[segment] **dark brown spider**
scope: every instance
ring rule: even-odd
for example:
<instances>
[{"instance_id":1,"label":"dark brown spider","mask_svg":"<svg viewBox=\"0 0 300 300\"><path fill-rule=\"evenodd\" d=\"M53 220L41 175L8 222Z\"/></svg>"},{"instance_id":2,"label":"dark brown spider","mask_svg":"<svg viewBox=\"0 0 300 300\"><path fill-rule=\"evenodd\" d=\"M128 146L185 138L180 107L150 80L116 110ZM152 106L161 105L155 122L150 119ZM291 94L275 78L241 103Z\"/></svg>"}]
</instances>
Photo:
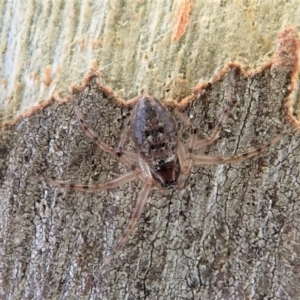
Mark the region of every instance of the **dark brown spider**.
<instances>
[{"instance_id":1,"label":"dark brown spider","mask_svg":"<svg viewBox=\"0 0 300 300\"><path fill-rule=\"evenodd\" d=\"M228 157L195 154L195 150L208 146L217 140L222 128L228 117L236 101L234 79L235 67L229 71L224 98L226 99L224 108L211 135L207 138L201 140L197 139L197 128L191 125L189 120L175 109L175 115L179 117L183 123L191 128L189 141L185 144L178 135L178 130L173 117L168 108L153 96L145 95L134 98L135 107L128 120L117 147L113 148L102 141L97 134L88 124L74 99L72 99L76 116L79 123L85 134L95 142L99 148L119 160L128 168L128 172L111 181L95 185L71 183L45 178L46 181L55 186L74 191L97 191L111 189L137 179L143 181L143 186L139 193L132 217L127 227L106 258L102 266L102 271L112 261L116 254L125 244L129 236L132 232L142 213L152 186L158 187L162 191L176 187L183 189L185 182L191 171L193 165L216 164L239 162L257 155L265 151L280 140L281 134L276 137L263 146L260 146L240 154ZM129 134L134 142L136 152L131 152L124 149ZM100 85L104 92L111 97L117 98L112 91L105 87ZM187 99L196 99L198 95L194 94Z\"/></svg>"}]
</instances>

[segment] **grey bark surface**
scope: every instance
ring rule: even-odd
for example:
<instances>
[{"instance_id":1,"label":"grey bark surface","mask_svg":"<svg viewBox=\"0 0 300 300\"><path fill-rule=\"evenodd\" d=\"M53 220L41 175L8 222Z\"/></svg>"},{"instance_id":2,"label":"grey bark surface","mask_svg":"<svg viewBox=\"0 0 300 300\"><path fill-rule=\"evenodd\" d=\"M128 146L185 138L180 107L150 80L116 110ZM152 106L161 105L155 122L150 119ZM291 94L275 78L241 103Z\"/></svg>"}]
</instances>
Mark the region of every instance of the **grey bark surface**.
<instances>
[{"instance_id":1,"label":"grey bark surface","mask_svg":"<svg viewBox=\"0 0 300 300\"><path fill-rule=\"evenodd\" d=\"M0 142L0 250L0 299L297 299L299 294L299 256L300 250L299 229L300 209L298 201L300 193L299 176L299 134L289 133L272 149L258 158L235 164L194 168L183 191L173 190L163 196L153 189L141 221L128 242L101 281L94 281L94 277L109 251L128 223L141 184L136 181L113 190L96 193L69 192L36 181L36 175L53 176L72 182L105 182L127 171L122 165L98 149L82 132L77 123L71 104L53 100L43 108L37 108L2 130ZM229 25L242 16L227 19L225 12L223 21L206 22L208 10L203 3L192 3L191 24L182 40L177 44L170 43L170 35L166 35L168 21L176 5L140 2L136 7L121 6L115 1L106 6L104 2L95 7L81 6L77 7L69 2L41 5L40 10L53 18L51 30L58 24L52 42L43 41L52 52L47 59L40 53L40 57L49 62L32 67L28 61L14 70L13 75L5 75L7 56L2 58L2 81L5 87L1 92L5 120L13 112L50 96L53 91L66 91L71 81L77 81L87 70L93 57L102 66L114 62L103 74L106 81L127 99L144 91L168 97L167 89L174 96L178 95L172 82L179 82L180 97L189 94L200 78L210 78L215 69L223 67L225 59L241 56L256 62L271 49L277 32L282 25L293 22L299 8L292 2L280 5L281 15L266 16L270 29L264 34L266 25L258 22L261 11L272 10L272 5L269 1L259 6L250 5L242 11L250 15L255 11L256 25L241 25L239 29ZM290 126L283 113L283 102L289 92L289 78L275 69L267 68L264 73L259 73L252 77L236 77L235 86L240 91L237 104L225 127L218 143L203 150L207 154L231 155L264 143ZM80 106L90 124L109 145L115 146L124 126L123 117L127 110L97 92L84 99ZM182 113L194 120L201 129L199 138L208 135L223 107L227 77L223 76L196 101L186 107ZM42 83L42 75L31 77L33 70L44 70L47 64L59 66L52 56L55 52L61 63L49 86ZM25 11L34 23L42 25L43 15L34 4ZM59 51L51 43L65 34L69 42L68 49ZM43 31L33 31L24 53L29 53L30 45L36 46ZM69 26L67 35L61 20L70 16L78 16L73 28ZM178 122L182 139L187 140L190 131ZM261 40L258 44L253 34L254 28L260 31ZM82 40L74 33L74 28L82 28ZM32 64L39 60L32 49L31 58ZM4 2L2 12L9 10L10 2ZM241 46L243 40L248 41L248 48ZM227 48L237 49L228 56ZM285 18L284 11L288 11L291 19ZM203 31L199 24L208 24ZM74 43L82 48L72 49ZM209 46L214 39L215 49ZM2 13L2 24L6 15ZM184 79L178 73L185 73Z\"/></svg>"}]
</instances>

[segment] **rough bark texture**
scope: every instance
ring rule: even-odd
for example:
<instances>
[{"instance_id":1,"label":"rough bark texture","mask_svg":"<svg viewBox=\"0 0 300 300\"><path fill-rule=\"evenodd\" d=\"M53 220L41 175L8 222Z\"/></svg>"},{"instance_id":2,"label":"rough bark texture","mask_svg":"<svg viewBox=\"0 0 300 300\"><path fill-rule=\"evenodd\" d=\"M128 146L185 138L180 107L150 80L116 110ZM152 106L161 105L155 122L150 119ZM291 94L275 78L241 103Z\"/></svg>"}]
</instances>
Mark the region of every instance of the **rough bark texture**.
<instances>
[{"instance_id":1,"label":"rough bark texture","mask_svg":"<svg viewBox=\"0 0 300 300\"><path fill-rule=\"evenodd\" d=\"M100 281L96 276L104 258L127 224L141 185L138 181L113 190L94 194L81 192L67 192L38 181L36 175L53 176L72 182L101 182L109 180L125 172L125 168L100 150L83 134L76 121L71 103L52 100L43 107L35 109L2 130L0 140L0 299L297 299L299 294L299 258L300 177L299 134L291 131L273 148L258 158L235 164L194 168L182 191L174 190L162 197L154 188L138 227L120 255L110 266L104 277ZM144 91L179 98L189 94L189 87L194 86L203 74L223 65L227 47L232 48L247 52L239 43L248 39L250 57L257 61L256 47L265 46L263 53L271 50L270 42L256 44L241 24L241 39L232 36L239 30L224 33L223 47L211 49L204 37L211 39L211 25L202 32L196 22L206 23L204 14L201 19L199 3L192 3L190 27L177 45L169 43L172 32L162 38L158 35L170 29L167 25L168 18L152 21L168 14L169 18L177 10L169 3L156 7L140 1L136 7L130 8L111 2L108 9L103 2L101 13L96 8L84 7L71 10L81 23L88 17L90 32L98 28L98 36L92 35L80 41L82 47L95 45L86 59L71 50L71 41L79 44L79 39L69 37L69 49L58 53L63 65L67 59L69 63L50 76L49 84L40 84L41 77L29 77L32 71L24 72L25 67L14 68L15 76L6 77L5 58L2 57L2 76L7 78L2 100L7 100L9 94L14 101L4 103L4 116L21 105L26 106L56 89L63 89L84 71L92 57L97 58L102 66L110 62L123 61L118 68L115 62L104 75L116 89L124 89L125 99ZM237 104L225 127L218 143L204 150L206 154L232 155L251 147L268 143L269 139L291 127L291 115L287 119L286 103L296 99L295 88L297 73L296 48L278 46L274 60L258 71L245 74L236 63L224 69L206 85L198 85L199 98L182 105L182 112L201 128L199 138L209 134L222 110L228 83L227 71L235 67L234 87ZM127 110L101 93L92 80L91 91L80 106L90 124L108 144L115 146L123 127L123 117ZM53 18L53 23L62 26L59 20L71 12L67 3L58 5L60 14L55 14L56 5L39 8ZM35 6L30 15L41 27L42 15ZM186 140L190 131L178 121L181 139ZM126 48L127 42L136 46L136 52L122 52L119 48ZM37 46L39 39L32 34L29 44ZM216 22L215 32L222 32L221 22ZM33 88L36 99L28 101ZM245 10L258 13L250 4ZM171 74L170 84L166 84L167 74ZM131 31L138 31L135 42ZM179 72L185 73L186 78L178 77ZM109 35L103 31L113 28ZM8 1L1 11L10 6ZM289 8L291 14L298 10ZM157 29L157 23L165 25ZM31 61L39 60L32 55ZM266 28L259 24L256 28Z\"/></svg>"}]
</instances>

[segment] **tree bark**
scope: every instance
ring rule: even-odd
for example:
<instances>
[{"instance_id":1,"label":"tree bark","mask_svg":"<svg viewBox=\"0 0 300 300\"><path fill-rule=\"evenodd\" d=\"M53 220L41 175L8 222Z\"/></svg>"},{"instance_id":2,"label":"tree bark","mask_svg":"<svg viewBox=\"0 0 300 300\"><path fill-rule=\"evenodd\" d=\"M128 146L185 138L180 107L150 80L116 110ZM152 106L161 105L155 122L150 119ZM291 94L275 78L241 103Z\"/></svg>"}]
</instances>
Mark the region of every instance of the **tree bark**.
<instances>
[{"instance_id":1,"label":"tree bark","mask_svg":"<svg viewBox=\"0 0 300 300\"><path fill-rule=\"evenodd\" d=\"M91 3L53 2L21 4L8 1L1 4L1 104L3 125L0 140L0 250L0 299L282 299L297 299L299 294L299 263L300 243L298 229L299 213L299 140L297 130L289 131L293 124L298 126L296 105L297 63L298 51L292 46L284 48L285 42L275 50L276 33L288 23L299 25L299 4L295 1L239 4L197 2L180 1L122 2L116 1ZM201 152L210 155L230 155L240 153L258 145L266 145L276 134L285 133L279 143L258 157L235 164L194 167L183 190L173 190L161 195L154 187L144 213L133 235L102 277L98 276L99 268L114 243L127 225L142 183L136 181L112 190L97 193L69 192L38 181L37 176L55 177L72 182L106 182L125 172L126 168L116 160L105 154L85 136L76 120L72 106L67 97L71 82L79 83L91 65L102 69L102 79L126 100L144 93L155 94L160 100L173 98L187 118L200 128L199 139L209 135L227 100L228 72L234 72L234 99L237 103L224 127L219 141ZM127 109L101 93L101 88L95 95L84 98L80 106L87 120L105 142L112 146L116 146L123 128ZM253 67L266 60L269 52L274 52L273 60L257 71L245 73L237 62L222 70L226 62L239 60ZM177 119L181 140L186 141L191 131ZM197 98L188 102L179 102L197 85ZM200 78L210 83L198 85ZM47 101L34 106L40 100ZM213 76L216 69L221 71Z\"/></svg>"}]
</instances>

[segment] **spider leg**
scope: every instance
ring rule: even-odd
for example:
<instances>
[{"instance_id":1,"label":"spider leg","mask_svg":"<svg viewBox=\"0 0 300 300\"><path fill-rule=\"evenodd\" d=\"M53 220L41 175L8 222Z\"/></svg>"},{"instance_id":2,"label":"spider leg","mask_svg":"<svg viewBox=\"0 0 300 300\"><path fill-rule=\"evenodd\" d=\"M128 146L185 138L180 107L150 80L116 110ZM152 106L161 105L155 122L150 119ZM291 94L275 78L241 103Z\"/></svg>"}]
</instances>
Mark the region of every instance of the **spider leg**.
<instances>
[{"instance_id":1,"label":"spider leg","mask_svg":"<svg viewBox=\"0 0 300 300\"><path fill-rule=\"evenodd\" d=\"M192 167L193 163L192 156L191 156L193 152L196 140L197 134L197 128L193 127L191 129L191 135L187 151L185 149L184 145L181 143L179 143L178 150L178 155L181 167L181 172L185 174L188 174L190 171Z\"/></svg>"},{"instance_id":2,"label":"spider leg","mask_svg":"<svg viewBox=\"0 0 300 300\"><path fill-rule=\"evenodd\" d=\"M126 156L128 152L133 156L129 156L129 160L138 160L139 168L133 164L130 171L118 177L113 180L103 183L97 184L90 184L66 183L68 182L58 180L54 177L50 178L42 176L38 177L38 179L42 180L54 186L63 188L68 190L77 191L83 191L92 192L109 189L112 189L129 182L134 180L139 179L144 183L152 186L153 182L152 176L148 165L141 157L134 153L129 152L126 151Z\"/></svg>"},{"instance_id":3,"label":"spider leg","mask_svg":"<svg viewBox=\"0 0 300 300\"><path fill-rule=\"evenodd\" d=\"M177 151L177 155L178 157L181 170L180 174L177 180L177 183L178 189L183 189L184 187L185 182L189 174L190 173L185 172L186 160L186 152L183 144L179 141L178 142Z\"/></svg>"},{"instance_id":4,"label":"spider leg","mask_svg":"<svg viewBox=\"0 0 300 300\"><path fill-rule=\"evenodd\" d=\"M225 90L225 99L226 99L224 108L212 133L209 137L202 140L196 141L194 146L194 150L202 148L207 146L211 144L218 139L223 126L227 120L230 113L232 109L236 102L236 98L234 95L234 71L233 69L229 75L227 86Z\"/></svg>"},{"instance_id":5,"label":"spider leg","mask_svg":"<svg viewBox=\"0 0 300 300\"><path fill-rule=\"evenodd\" d=\"M113 157L118 159L128 167L131 167L132 163L130 161L123 153L124 152L118 152L113 148L107 145L105 142L101 141L100 137L97 134L88 124L85 120L83 115L79 108L75 102L73 98L72 101L76 117L81 127L86 135L102 150L108 153Z\"/></svg>"},{"instance_id":6,"label":"spider leg","mask_svg":"<svg viewBox=\"0 0 300 300\"><path fill-rule=\"evenodd\" d=\"M188 177L194 162L193 161L192 154L193 148L196 138L196 134L197 130L196 128L192 128L192 133L188 147L188 151L186 151L186 147L184 145L181 141L178 141L177 151L177 155L179 160L180 168L181 169L180 174L177 180L177 183L178 189L183 189L184 187L185 182L187 178Z\"/></svg>"},{"instance_id":7,"label":"spider leg","mask_svg":"<svg viewBox=\"0 0 300 300\"><path fill-rule=\"evenodd\" d=\"M110 253L106 258L101 268L100 272L102 275L105 269L111 262L119 251L122 249L126 242L129 236L133 231L142 213L148 197L152 184L144 184L138 195L138 197L132 216L130 221L127 227L121 236L118 240L114 245Z\"/></svg>"},{"instance_id":8,"label":"spider leg","mask_svg":"<svg viewBox=\"0 0 300 300\"><path fill-rule=\"evenodd\" d=\"M57 180L54 178L50 178L42 177L43 180L48 183L54 186L63 188L68 190L77 191L81 191L94 192L108 189L112 189L129 182L137 179L138 178L136 170L125 173L114 179L114 180L103 183L97 184L83 184L71 183L67 183L64 181Z\"/></svg>"},{"instance_id":9,"label":"spider leg","mask_svg":"<svg viewBox=\"0 0 300 300\"><path fill-rule=\"evenodd\" d=\"M130 165L132 169L132 165L136 163L138 159L138 154L136 153L125 150L122 150L122 156L123 154L130 163L131 161L131 165Z\"/></svg>"},{"instance_id":10,"label":"spider leg","mask_svg":"<svg viewBox=\"0 0 300 300\"><path fill-rule=\"evenodd\" d=\"M282 137L282 135L278 135L278 136L269 142L268 144L251 149L246 152L239 154L227 157L222 156L218 156L196 155L191 155L193 163L193 164L197 165L212 164L222 164L236 162L240 162L247 159L255 156L259 154L267 151L267 150L278 142L279 142Z\"/></svg>"},{"instance_id":11,"label":"spider leg","mask_svg":"<svg viewBox=\"0 0 300 300\"><path fill-rule=\"evenodd\" d=\"M227 86L225 90L225 106L212 133L208 138L201 140L196 140L197 134L197 128L192 125L189 120L178 111L175 110L175 114L185 123L191 126L191 135L187 146L179 142L177 152L181 168L181 172L178 181L178 188L182 189L187 178L192 168L193 164L201 164L202 162L207 160L207 164L217 161L217 163L224 163L218 161L224 161L219 157L213 157L207 159L207 156L192 155L194 150L202 148L211 144L218 139L223 126L226 121L227 120L231 110L236 102L236 98L234 95L234 70L232 70L229 75Z\"/></svg>"},{"instance_id":12,"label":"spider leg","mask_svg":"<svg viewBox=\"0 0 300 300\"><path fill-rule=\"evenodd\" d=\"M132 120L134 116L135 112L135 110L134 109L130 116L126 121L125 124L125 128L121 135L118 145L116 148L116 151L118 154L122 154L123 152L123 150L122 149L126 141L128 136L129 130L131 127Z\"/></svg>"}]
</instances>

